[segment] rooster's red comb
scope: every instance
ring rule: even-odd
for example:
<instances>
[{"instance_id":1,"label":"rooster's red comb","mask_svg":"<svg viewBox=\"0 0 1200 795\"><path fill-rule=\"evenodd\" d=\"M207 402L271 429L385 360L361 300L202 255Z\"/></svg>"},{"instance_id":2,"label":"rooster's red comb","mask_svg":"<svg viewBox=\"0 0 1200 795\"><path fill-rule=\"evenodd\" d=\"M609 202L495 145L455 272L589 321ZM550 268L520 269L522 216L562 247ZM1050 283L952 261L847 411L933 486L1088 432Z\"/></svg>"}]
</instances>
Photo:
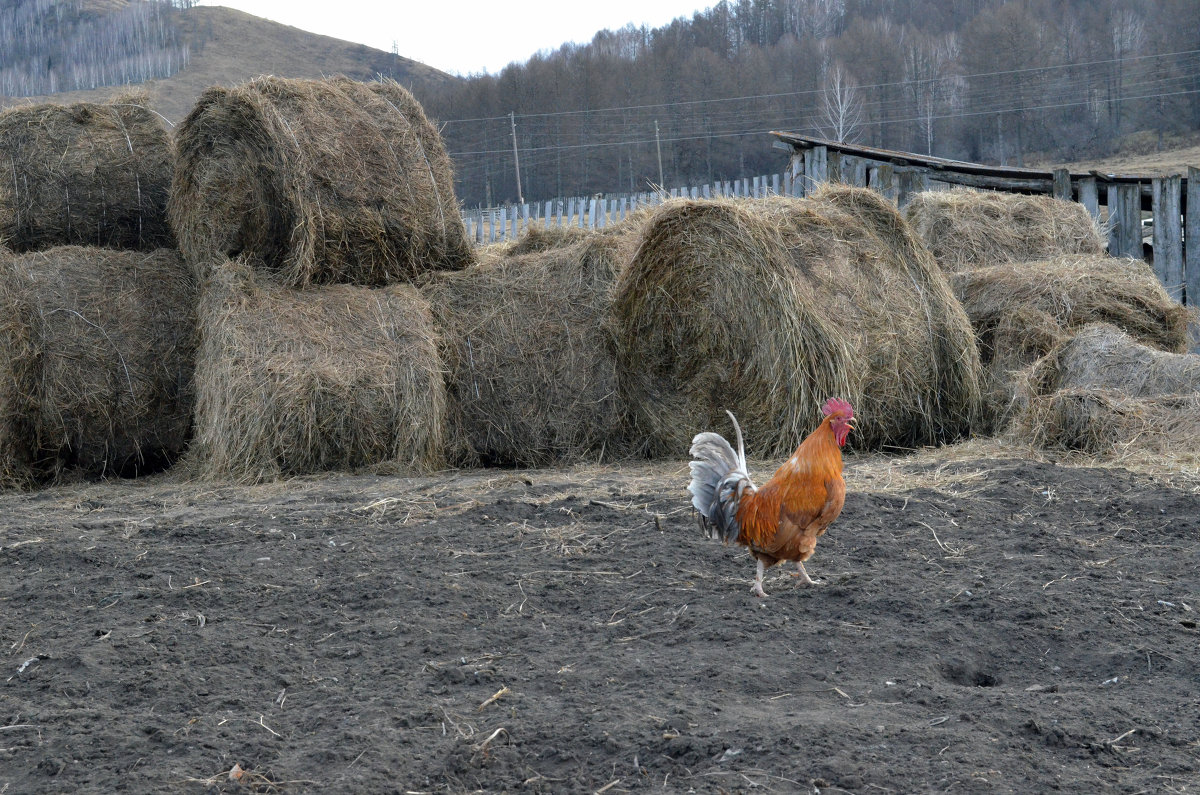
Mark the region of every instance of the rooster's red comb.
<instances>
[{"instance_id":1,"label":"rooster's red comb","mask_svg":"<svg viewBox=\"0 0 1200 795\"><path fill-rule=\"evenodd\" d=\"M822 409L823 416L829 416L836 413L840 413L848 419L853 417L854 413L852 407L847 401L834 397L828 399Z\"/></svg>"}]
</instances>

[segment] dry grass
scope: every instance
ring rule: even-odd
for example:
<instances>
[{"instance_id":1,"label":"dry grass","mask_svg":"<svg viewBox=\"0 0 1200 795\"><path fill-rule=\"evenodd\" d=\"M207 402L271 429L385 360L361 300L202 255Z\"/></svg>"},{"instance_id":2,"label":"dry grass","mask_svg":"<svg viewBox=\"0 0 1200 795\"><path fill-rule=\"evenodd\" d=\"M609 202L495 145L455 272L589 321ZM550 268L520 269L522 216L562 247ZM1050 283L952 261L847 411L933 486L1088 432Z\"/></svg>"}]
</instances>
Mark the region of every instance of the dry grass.
<instances>
[{"instance_id":1,"label":"dry grass","mask_svg":"<svg viewBox=\"0 0 1200 795\"><path fill-rule=\"evenodd\" d=\"M1093 323L1059 344L1033 367L1028 378L1028 394L1014 427L1039 447L1114 457L1140 453L1200 454L1200 355L1163 352L1142 344L1115 327L1105 323Z\"/></svg>"},{"instance_id":2,"label":"dry grass","mask_svg":"<svg viewBox=\"0 0 1200 795\"><path fill-rule=\"evenodd\" d=\"M77 247L61 247L0 259L0 443L0 481L9 486L30 486L73 471L92 477L142 474L162 469L179 456L189 437L193 404L192 375L195 352L195 284L177 251L164 249L148 253Z\"/></svg>"},{"instance_id":3,"label":"dry grass","mask_svg":"<svg viewBox=\"0 0 1200 795\"><path fill-rule=\"evenodd\" d=\"M175 245L167 220L166 205L171 182L172 156L170 137L161 118L147 108L142 94L122 94L105 104L81 103L73 105L43 104L15 107L0 113L0 152L4 152L0 181L0 238L16 251L34 251L62 245L91 245L148 251Z\"/></svg>"},{"instance_id":4,"label":"dry grass","mask_svg":"<svg viewBox=\"0 0 1200 795\"><path fill-rule=\"evenodd\" d=\"M1048 197L954 188L948 191L929 191L912 195L904 215L945 271L954 272L973 267L1040 260L1066 255L1101 255L1107 251L1107 236L1081 204Z\"/></svg>"},{"instance_id":5,"label":"dry grass","mask_svg":"<svg viewBox=\"0 0 1200 795\"><path fill-rule=\"evenodd\" d=\"M1043 396L1060 389L1106 389L1119 391L1131 397L1149 397L1195 393L1200 392L1200 355L1168 352L1142 344L1120 329L1107 323L1088 323L1042 358L1033 369L1030 381L1033 392Z\"/></svg>"},{"instance_id":6,"label":"dry grass","mask_svg":"<svg viewBox=\"0 0 1200 795\"><path fill-rule=\"evenodd\" d=\"M1074 451L1124 462L1136 457L1158 456L1191 457L1194 466L1200 455L1200 393L1139 397L1132 397L1119 390L1086 388L1065 388L1049 394L1030 398L1029 405L1018 417L1014 427L1024 433L1035 446L1062 451Z\"/></svg>"},{"instance_id":7,"label":"dry grass","mask_svg":"<svg viewBox=\"0 0 1200 795\"><path fill-rule=\"evenodd\" d=\"M177 131L175 176L169 210L182 252L200 276L227 256L249 256L290 286L343 283L380 287L430 270L463 268L473 257L454 195L451 163L439 136L412 95L395 83L367 84L340 78L316 81L263 77L233 88L213 87L207 91Z\"/></svg>"},{"instance_id":8,"label":"dry grass","mask_svg":"<svg viewBox=\"0 0 1200 795\"><path fill-rule=\"evenodd\" d=\"M561 233L556 230L532 230L513 243L486 250L479 265L458 272L430 275L421 289L432 304L442 335L442 349L448 372L450 462L456 465L539 466L622 455L628 446L624 439L624 410L619 398L609 316L613 283L628 257L637 226L634 221L601 232Z\"/></svg>"},{"instance_id":9,"label":"dry grass","mask_svg":"<svg viewBox=\"0 0 1200 795\"><path fill-rule=\"evenodd\" d=\"M752 455L770 456L788 453L819 419L818 408L829 395L850 399L861 420L851 442L862 447L910 447L951 440L969 429L979 403L979 363L971 327L939 269L893 207L870 190L833 186L806 200L777 198L748 201L670 201L652 214L630 266L618 280L615 308L620 384L648 453L679 457L699 430L729 427L723 411L731 408L744 426Z\"/></svg>"},{"instance_id":10,"label":"dry grass","mask_svg":"<svg viewBox=\"0 0 1200 795\"><path fill-rule=\"evenodd\" d=\"M1122 329L1143 343L1170 352L1186 351L1189 311L1168 296L1147 265L1139 260L1123 260L1102 256L1067 256L1038 262L1004 264L962 271L951 276L951 282L973 324L984 369L985 399L984 430L997 431L1007 425L1026 375L1024 371L1078 328L1090 322L1108 322Z\"/></svg>"},{"instance_id":11,"label":"dry grass","mask_svg":"<svg viewBox=\"0 0 1200 795\"><path fill-rule=\"evenodd\" d=\"M399 286L376 290L348 285L298 290L266 284L243 262L231 262L217 268L204 288L200 311L201 344L197 362L196 438L189 459L200 478L252 482L317 472L385 465L405 471L424 471L441 465L445 402L442 367L429 306L413 287Z\"/></svg>"}]
</instances>

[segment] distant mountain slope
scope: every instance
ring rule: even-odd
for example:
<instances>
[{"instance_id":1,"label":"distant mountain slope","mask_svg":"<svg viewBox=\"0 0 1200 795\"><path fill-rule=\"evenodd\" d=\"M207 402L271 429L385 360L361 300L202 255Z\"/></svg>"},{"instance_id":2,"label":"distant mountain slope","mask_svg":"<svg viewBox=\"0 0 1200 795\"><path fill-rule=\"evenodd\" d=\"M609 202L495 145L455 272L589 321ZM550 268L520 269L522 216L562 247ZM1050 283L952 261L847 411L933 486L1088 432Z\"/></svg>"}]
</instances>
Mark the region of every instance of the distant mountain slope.
<instances>
[{"instance_id":1,"label":"distant mountain slope","mask_svg":"<svg viewBox=\"0 0 1200 795\"><path fill-rule=\"evenodd\" d=\"M365 80L380 74L391 77L408 87L428 87L460 79L418 62L365 46L307 32L224 7L200 6L181 12L180 27L191 48L190 65L168 78L140 85L149 94L151 106L173 124L178 124L188 113L203 90L212 85L232 85L262 74L272 74L285 77L311 78L337 74ZM106 87L90 91L65 92L46 97L14 99L0 97L1 106L50 101L66 104L81 101L101 101L131 87Z\"/></svg>"}]
</instances>

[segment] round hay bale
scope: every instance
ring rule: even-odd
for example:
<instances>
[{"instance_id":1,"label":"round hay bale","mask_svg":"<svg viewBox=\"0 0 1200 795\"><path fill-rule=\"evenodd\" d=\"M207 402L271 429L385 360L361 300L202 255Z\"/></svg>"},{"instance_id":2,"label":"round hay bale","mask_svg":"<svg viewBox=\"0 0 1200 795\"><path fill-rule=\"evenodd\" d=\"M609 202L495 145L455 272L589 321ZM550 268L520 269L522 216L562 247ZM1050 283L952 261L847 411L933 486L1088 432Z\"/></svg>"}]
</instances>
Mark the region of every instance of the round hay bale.
<instances>
[{"instance_id":1,"label":"round hay bale","mask_svg":"<svg viewBox=\"0 0 1200 795\"><path fill-rule=\"evenodd\" d=\"M861 420L851 442L861 448L908 447L946 441L968 431L979 401L978 358L970 325L929 253L917 241L893 205L869 190L830 185L811 198L666 202L650 217L631 263L618 280L614 307L620 385L648 451L654 455L682 456L695 432L728 424L723 412L728 407L738 416L755 456L785 456L819 420L819 407L830 395L849 399Z\"/></svg>"},{"instance_id":2,"label":"round hay bale","mask_svg":"<svg viewBox=\"0 0 1200 795\"><path fill-rule=\"evenodd\" d=\"M451 164L441 139L409 92L393 82L366 84L343 78L304 80L262 77L233 88L213 87L205 91L176 134L177 157L169 213L184 255L200 275L227 257L245 256L289 286L343 283L379 286L411 278L423 271L463 268L474 257L454 195Z\"/></svg>"},{"instance_id":3,"label":"round hay bale","mask_svg":"<svg viewBox=\"0 0 1200 795\"><path fill-rule=\"evenodd\" d=\"M1188 394L1134 397L1116 390L1083 388L1065 388L1046 395L1033 397L1014 425L1015 433L1040 448L1123 458L1139 453L1172 454L1200 452L1200 394Z\"/></svg>"},{"instance_id":4,"label":"round hay bale","mask_svg":"<svg viewBox=\"0 0 1200 795\"><path fill-rule=\"evenodd\" d=\"M1025 378L1024 371L1085 323L1108 322L1132 335L1137 341L1166 351L1183 352L1187 346L1188 310L1170 297L1144 262L1099 256L1067 256L1037 262L1004 264L958 272L950 280L974 327L985 375L984 429L995 432L1008 423Z\"/></svg>"},{"instance_id":5,"label":"round hay bale","mask_svg":"<svg viewBox=\"0 0 1200 795\"><path fill-rule=\"evenodd\" d=\"M1064 255L1102 255L1107 249L1106 235L1082 204L1049 197L957 188L952 190L920 192L911 196L905 208L905 216L943 269L952 272L977 266L1047 259Z\"/></svg>"},{"instance_id":6,"label":"round hay bale","mask_svg":"<svg viewBox=\"0 0 1200 795\"><path fill-rule=\"evenodd\" d=\"M448 370L450 460L455 466L542 466L615 457L626 452L624 412L619 397L610 318L612 284L631 251L634 235L631 231L559 236L538 231L525 235L511 247L493 247L477 265L459 272L431 275L421 289L433 306L443 340L443 354Z\"/></svg>"},{"instance_id":7,"label":"round hay bale","mask_svg":"<svg viewBox=\"0 0 1200 795\"><path fill-rule=\"evenodd\" d=\"M1121 330L1107 323L1090 323L1054 348L1034 366L1030 379L1031 389L1041 396L1062 389L1102 389L1120 393L1130 397L1144 397L1200 393L1200 355L1185 353L1170 353L1143 345Z\"/></svg>"},{"instance_id":8,"label":"round hay bale","mask_svg":"<svg viewBox=\"0 0 1200 795\"><path fill-rule=\"evenodd\" d=\"M300 290L268 284L243 261L231 261L215 268L203 289L199 312L201 341L196 368L196 432L188 462L201 479L255 482L299 475L382 465L406 471L425 471L441 466L445 402L442 367L428 304L412 286L395 286L379 289L340 285Z\"/></svg>"},{"instance_id":9,"label":"round hay bale","mask_svg":"<svg viewBox=\"0 0 1200 795\"><path fill-rule=\"evenodd\" d=\"M37 357L34 342L34 311L29 300L31 292L27 287L27 282L14 277L11 252L0 245L0 489L31 487L35 482L32 460L35 452L34 421L38 378L36 371Z\"/></svg>"},{"instance_id":10,"label":"round hay bale","mask_svg":"<svg viewBox=\"0 0 1200 795\"><path fill-rule=\"evenodd\" d=\"M88 477L143 475L164 469L180 456L190 435L193 402L192 378L196 346L195 321L196 285L178 252L164 248L150 253L81 247L60 247L3 259L0 283L0 479L8 485L28 486L73 471Z\"/></svg>"},{"instance_id":11,"label":"round hay bale","mask_svg":"<svg viewBox=\"0 0 1200 795\"><path fill-rule=\"evenodd\" d=\"M66 245L89 245L149 251L176 245L165 213L172 176L171 140L161 117L146 107L144 95L125 94L105 104L81 103L71 105L43 104L14 107L0 113L0 152L4 153L0 178L0 239L17 252L25 252Z\"/></svg>"}]
</instances>

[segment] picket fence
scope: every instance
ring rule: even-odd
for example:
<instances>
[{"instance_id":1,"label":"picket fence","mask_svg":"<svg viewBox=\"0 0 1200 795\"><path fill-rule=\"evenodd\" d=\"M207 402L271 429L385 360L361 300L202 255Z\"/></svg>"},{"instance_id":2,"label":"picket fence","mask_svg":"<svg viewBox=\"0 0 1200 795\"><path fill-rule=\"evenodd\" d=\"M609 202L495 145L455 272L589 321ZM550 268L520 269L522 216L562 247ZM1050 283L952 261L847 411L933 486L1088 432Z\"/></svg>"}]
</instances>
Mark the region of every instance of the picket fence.
<instances>
[{"instance_id":1,"label":"picket fence","mask_svg":"<svg viewBox=\"0 0 1200 795\"><path fill-rule=\"evenodd\" d=\"M752 197L759 198L771 195L792 195L792 174L786 173L759 176L696 186L640 193L567 198L540 202L508 205L464 211L463 216L469 239L480 246L514 239L530 226L549 227L575 226L590 229L601 229L618 222L639 208L654 206L670 198Z\"/></svg>"}]
</instances>

